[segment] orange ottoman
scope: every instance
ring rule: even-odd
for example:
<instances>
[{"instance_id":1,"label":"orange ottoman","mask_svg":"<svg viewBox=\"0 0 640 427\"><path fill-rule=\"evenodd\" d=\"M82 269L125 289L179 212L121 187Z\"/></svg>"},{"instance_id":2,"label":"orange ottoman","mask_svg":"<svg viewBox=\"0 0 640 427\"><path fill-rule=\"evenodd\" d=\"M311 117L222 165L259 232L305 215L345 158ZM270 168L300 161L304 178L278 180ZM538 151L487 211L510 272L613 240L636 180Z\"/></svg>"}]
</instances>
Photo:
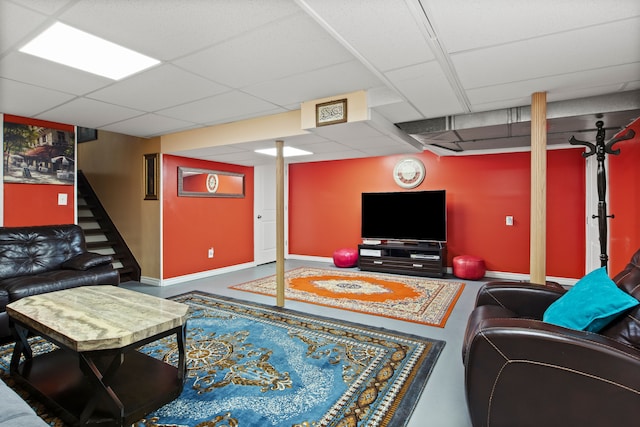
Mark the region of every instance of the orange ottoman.
<instances>
[{"instance_id":1,"label":"orange ottoman","mask_svg":"<svg viewBox=\"0 0 640 427\"><path fill-rule=\"evenodd\" d=\"M477 280L483 277L486 271L485 263L483 259L472 255L461 255L453 258L453 274L459 278L471 280Z\"/></svg>"},{"instance_id":2,"label":"orange ottoman","mask_svg":"<svg viewBox=\"0 0 640 427\"><path fill-rule=\"evenodd\" d=\"M347 248L337 249L333 254L333 260L335 265L342 268L355 267L358 261L358 253L357 249Z\"/></svg>"}]
</instances>

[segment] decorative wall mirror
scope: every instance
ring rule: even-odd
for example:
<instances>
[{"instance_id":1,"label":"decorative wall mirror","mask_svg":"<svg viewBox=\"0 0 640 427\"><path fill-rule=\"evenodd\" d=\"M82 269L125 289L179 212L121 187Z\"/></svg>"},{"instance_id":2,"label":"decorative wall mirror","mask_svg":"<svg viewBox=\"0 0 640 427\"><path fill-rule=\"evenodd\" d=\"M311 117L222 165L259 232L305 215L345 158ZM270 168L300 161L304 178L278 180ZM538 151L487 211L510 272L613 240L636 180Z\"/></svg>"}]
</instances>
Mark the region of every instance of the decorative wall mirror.
<instances>
[{"instance_id":1,"label":"decorative wall mirror","mask_svg":"<svg viewBox=\"0 0 640 427\"><path fill-rule=\"evenodd\" d=\"M220 171L183 167L178 167L178 196L197 197L219 197L244 198L244 174L224 171Z\"/></svg>"}]
</instances>

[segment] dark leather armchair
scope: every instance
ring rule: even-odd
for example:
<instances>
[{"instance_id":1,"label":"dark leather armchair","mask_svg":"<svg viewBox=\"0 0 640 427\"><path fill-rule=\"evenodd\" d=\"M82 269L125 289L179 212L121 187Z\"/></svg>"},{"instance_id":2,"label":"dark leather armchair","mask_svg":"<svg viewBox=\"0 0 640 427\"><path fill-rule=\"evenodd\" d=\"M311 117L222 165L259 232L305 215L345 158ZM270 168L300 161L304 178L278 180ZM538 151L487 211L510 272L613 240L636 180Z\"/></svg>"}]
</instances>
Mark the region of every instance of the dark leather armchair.
<instances>
[{"instance_id":1,"label":"dark leather armchair","mask_svg":"<svg viewBox=\"0 0 640 427\"><path fill-rule=\"evenodd\" d=\"M563 426L638 426L636 410L640 405L640 307L633 308L597 334L569 329L546 323L541 320L547 307L566 292L562 287L521 283L489 282L482 287L477 297L476 306L469 318L462 351L465 370L465 388L469 412L474 427ZM640 300L640 249L624 270L612 278L619 288Z\"/></svg>"}]
</instances>

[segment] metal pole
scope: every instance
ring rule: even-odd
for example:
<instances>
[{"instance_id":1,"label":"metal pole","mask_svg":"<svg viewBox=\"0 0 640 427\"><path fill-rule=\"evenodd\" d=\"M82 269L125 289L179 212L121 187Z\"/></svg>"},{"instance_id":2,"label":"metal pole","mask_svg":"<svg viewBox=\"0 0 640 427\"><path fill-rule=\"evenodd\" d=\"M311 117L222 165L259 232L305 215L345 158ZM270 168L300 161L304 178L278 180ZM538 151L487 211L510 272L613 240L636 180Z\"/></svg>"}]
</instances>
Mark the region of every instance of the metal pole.
<instances>
[{"instance_id":1,"label":"metal pole","mask_svg":"<svg viewBox=\"0 0 640 427\"><path fill-rule=\"evenodd\" d=\"M277 153L276 174L276 254L276 302L278 307L284 307L285 299L284 264L284 176L283 141L278 139L276 142Z\"/></svg>"}]
</instances>

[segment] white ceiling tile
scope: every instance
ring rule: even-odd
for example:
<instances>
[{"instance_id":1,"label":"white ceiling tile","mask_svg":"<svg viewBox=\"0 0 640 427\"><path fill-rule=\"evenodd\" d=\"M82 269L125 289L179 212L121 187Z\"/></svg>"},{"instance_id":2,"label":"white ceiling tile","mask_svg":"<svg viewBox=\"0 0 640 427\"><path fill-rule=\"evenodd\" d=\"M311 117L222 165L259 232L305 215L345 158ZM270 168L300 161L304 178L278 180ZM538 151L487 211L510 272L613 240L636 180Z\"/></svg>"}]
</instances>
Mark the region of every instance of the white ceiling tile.
<instances>
[{"instance_id":1,"label":"white ceiling tile","mask_svg":"<svg viewBox=\"0 0 640 427\"><path fill-rule=\"evenodd\" d=\"M24 43L28 40L24 39L40 25L46 21L46 17L33 11L7 1L0 1L0 53L4 53L8 49L19 43ZM3 17L11 17L9 18L1 18Z\"/></svg>"},{"instance_id":2,"label":"white ceiling tile","mask_svg":"<svg viewBox=\"0 0 640 427\"><path fill-rule=\"evenodd\" d=\"M382 85L377 87L372 88L367 91L367 105L371 108L378 107L384 105L394 104L403 102L404 98L396 91L386 86Z\"/></svg>"},{"instance_id":3,"label":"white ceiling tile","mask_svg":"<svg viewBox=\"0 0 640 427\"><path fill-rule=\"evenodd\" d=\"M489 48L452 55L452 61L464 87L470 89L510 82L551 76L592 69L602 68L604 64L617 65L640 61L640 16L635 19L562 33ZM612 37L604 38L601 34L614 34L615 42L612 49Z\"/></svg>"},{"instance_id":4,"label":"white ceiling tile","mask_svg":"<svg viewBox=\"0 0 640 427\"><path fill-rule=\"evenodd\" d=\"M289 143L295 145L302 145L316 143L321 143L326 142L326 139L318 135L311 133L306 133L300 135L292 136L284 138L285 143Z\"/></svg>"},{"instance_id":5,"label":"white ceiling tile","mask_svg":"<svg viewBox=\"0 0 640 427\"><path fill-rule=\"evenodd\" d=\"M240 0L138 0L134 1L118 1L116 5L111 1L79 1L61 16L62 21L161 60L171 60L241 34L252 29L299 11L293 2L286 0L270 0L265 2Z\"/></svg>"},{"instance_id":6,"label":"white ceiling tile","mask_svg":"<svg viewBox=\"0 0 640 427\"><path fill-rule=\"evenodd\" d=\"M380 136L381 134L378 130L370 126L365 122L349 122L345 123L335 124L334 125L318 127L310 131L313 133L328 139L335 139L340 138L344 139L363 138L371 138Z\"/></svg>"},{"instance_id":7,"label":"white ceiling tile","mask_svg":"<svg viewBox=\"0 0 640 427\"><path fill-rule=\"evenodd\" d=\"M482 103L474 103L472 106L472 111L473 113L490 111L499 109L516 107L527 106L531 104L531 94L527 94L526 96L514 96L508 99L503 99L499 101L488 102Z\"/></svg>"},{"instance_id":8,"label":"white ceiling tile","mask_svg":"<svg viewBox=\"0 0 640 427\"><path fill-rule=\"evenodd\" d=\"M275 107L274 105L259 99L238 91L233 91L189 103L159 111L161 115L198 123L206 123L212 115L223 121L243 114L273 111Z\"/></svg>"},{"instance_id":9,"label":"white ceiling tile","mask_svg":"<svg viewBox=\"0 0 640 427\"><path fill-rule=\"evenodd\" d=\"M112 80L89 73L81 71L29 55L19 52L13 52L0 60L0 72L2 76L8 78L18 81L43 87L54 87L63 92L67 92L77 95L82 95L100 88L112 83Z\"/></svg>"},{"instance_id":10,"label":"white ceiling tile","mask_svg":"<svg viewBox=\"0 0 640 427\"><path fill-rule=\"evenodd\" d=\"M325 23L339 34L341 38L362 55L379 71L386 71L431 60L435 57L426 43L417 23L404 0L352 0L339 2L322 0L306 0L306 4L321 16ZM354 25L354 16L358 16L357 25Z\"/></svg>"},{"instance_id":11,"label":"white ceiling tile","mask_svg":"<svg viewBox=\"0 0 640 427\"><path fill-rule=\"evenodd\" d=\"M215 83L171 65L163 65L115 83L108 87L97 91L89 95L90 98L119 105L124 105L148 112L152 112L212 96L229 90L230 89Z\"/></svg>"},{"instance_id":12,"label":"white ceiling tile","mask_svg":"<svg viewBox=\"0 0 640 427\"><path fill-rule=\"evenodd\" d=\"M261 82L292 75L350 60L354 58L310 18L303 14L297 14L284 20L261 27L256 30L175 61L177 65L191 69L205 77L223 84L235 87L243 87Z\"/></svg>"},{"instance_id":13,"label":"white ceiling tile","mask_svg":"<svg viewBox=\"0 0 640 427\"><path fill-rule=\"evenodd\" d=\"M334 141L329 140L324 142L309 144L305 145L303 149L313 152L315 154L330 153L342 151L347 151L351 149L345 145Z\"/></svg>"},{"instance_id":14,"label":"white ceiling tile","mask_svg":"<svg viewBox=\"0 0 640 427\"><path fill-rule=\"evenodd\" d=\"M48 89L0 78L0 112L16 115L31 117L36 113L47 110L70 100L75 97L72 95ZM64 120L61 122L65 123L68 121Z\"/></svg>"},{"instance_id":15,"label":"white ceiling tile","mask_svg":"<svg viewBox=\"0 0 640 427\"><path fill-rule=\"evenodd\" d=\"M386 73L389 79L405 96L413 107L417 109L425 118L433 117L464 112L447 79L438 64L434 61L417 65Z\"/></svg>"},{"instance_id":16,"label":"white ceiling tile","mask_svg":"<svg viewBox=\"0 0 640 427\"><path fill-rule=\"evenodd\" d=\"M423 119L426 118L415 108L407 102L402 102L400 103L378 106L375 110L391 123L398 123Z\"/></svg>"},{"instance_id":17,"label":"white ceiling tile","mask_svg":"<svg viewBox=\"0 0 640 427\"><path fill-rule=\"evenodd\" d=\"M313 161L328 161L361 158L368 157L371 155L358 150L353 150L347 149L343 151L338 151L319 153L313 156ZM291 157L289 163L301 163L311 161L305 156L298 157Z\"/></svg>"},{"instance_id":18,"label":"white ceiling tile","mask_svg":"<svg viewBox=\"0 0 640 427\"><path fill-rule=\"evenodd\" d=\"M219 117L213 121L204 123L205 126L212 126L216 125L223 124L245 120L254 118L260 116L269 116L281 113L288 111L289 110L284 110L278 107L273 107L273 108L264 110L260 109L255 111L251 110L244 111L236 115L230 117L224 116Z\"/></svg>"},{"instance_id":19,"label":"white ceiling tile","mask_svg":"<svg viewBox=\"0 0 640 427\"><path fill-rule=\"evenodd\" d=\"M188 130L197 127L192 123L163 117L153 114L145 114L133 118L117 122L103 127L105 130L128 135L143 137L152 137L175 132Z\"/></svg>"},{"instance_id":20,"label":"white ceiling tile","mask_svg":"<svg viewBox=\"0 0 640 427\"><path fill-rule=\"evenodd\" d=\"M542 78L471 89L467 91L468 97L473 105L492 103L511 100L524 97L538 91L544 91L548 93L548 97L552 97L556 100L581 98L588 95L577 96L577 92L584 93L585 89L589 90L598 89L594 94L602 93L601 85L612 86L619 85L640 77L640 62L612 67L600 68Z\"/></svg>"},{"instance_id":21,"label":"white ceiling tile","mask_svg":"<svg viewBox=\"0 0 640 427\"><path fill-rule=\"evenodd\" d=\"M74 0L19 0L20 5L46 14L54 14L62 8L70 3L74 3Z\"/></svg>"},{"instance_id":22,"label":"white ceiling tile","mask_svg":"<svg viewBox=\"0 0 640 427\"><path fill-rule=\"evenodd\" d=\"M623 20L640 14L640 3L636 0L547 0L525 1L501 0L470 0L464 2L464 8L460 2L448 0L422 0L423 5L437 28L438 35L449 52L453 53L529 39L549 34L555 34L570 30L592 27L605 22Z\"/></svg>"},{"instance_id":23,"label":"white ceiling tile","mask_svg":"<svg viewBox=\"0 0 640 427\"><path fill-rule=\"evenodd\" d=\"M285 105L294 104L299 108L301 102L332 96L338 94L347 93L379 86L381 82L357 61L350 61L345 63L338 64L301 74L246 87L243 91L278 105Z\"/></svg>"},{"instance_id":24,"label":"white ceiling tile","mask_svg":"<svg viewBox=\"0 0 640 427\"><path fill-rule=\"evenodd\" d=\"M37 118L47 120L59 122L65 122L65 118L74 117L75 121L71 124L92 128L99 128L108 124L131 118L143 114L143 112L128 108L116 106L84 98L78 98L61 105L38 115Z\"/></svg>"}]
</instances>

